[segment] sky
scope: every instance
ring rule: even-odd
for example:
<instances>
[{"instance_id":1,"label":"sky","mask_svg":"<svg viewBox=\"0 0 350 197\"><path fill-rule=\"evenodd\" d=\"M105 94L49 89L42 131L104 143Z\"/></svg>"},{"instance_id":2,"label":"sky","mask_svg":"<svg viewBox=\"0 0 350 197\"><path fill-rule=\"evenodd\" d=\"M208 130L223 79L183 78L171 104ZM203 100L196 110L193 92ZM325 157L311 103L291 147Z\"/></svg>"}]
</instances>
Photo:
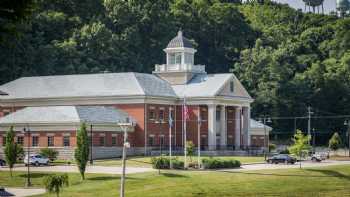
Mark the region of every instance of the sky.
<instances>
[{"instance_id":1,"label":"sky","mask_svg":"<svg viewBox=\"0 0 350 197\"><path fill-rule=\"evenodd\" d=\"M292 7L297 9L301 8L300 9L304 10L304 2L301 0L274 0L281 3L287 3ZM329 13L331 11L335 11L336 5L336 0L324 0L324 7L325 13Z\"/></svg>"}]
</instances>

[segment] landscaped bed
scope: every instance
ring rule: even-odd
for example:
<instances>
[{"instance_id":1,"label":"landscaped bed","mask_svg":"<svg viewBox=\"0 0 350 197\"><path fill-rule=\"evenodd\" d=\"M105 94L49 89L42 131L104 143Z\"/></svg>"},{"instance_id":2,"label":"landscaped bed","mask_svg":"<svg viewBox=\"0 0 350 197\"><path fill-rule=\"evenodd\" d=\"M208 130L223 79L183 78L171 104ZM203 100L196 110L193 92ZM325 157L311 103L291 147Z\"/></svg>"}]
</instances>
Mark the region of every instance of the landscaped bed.
<instances>
[{"instance_id":1,"label":"landscaped bed","mask_svg":"<svg viewBox=\"0 0 350 197\"><path fill-rule=\"evenodd\" d=\"M130 197L137 196L141 196L145 197L152 196L286 196L287 193L290 196L347 196L350 192L350 165L345 166L334 166L318 168L302 169L264 170L244 172L232 172L228 171L224 172L210 171L172 171L162 170L160 174L154 172L128 175L126 182L126 196ZM85 181L81 182L80 177L78 173L69 173L70 186L64 189L61 196L87 197L104 196L118 196L120 176L100 174L87 174ZM0 185L6 186L21 187L25 184L26 172L14 172L14 176L12 179L7 172L0 172ZM35 187L42 187L42 180L46 173L34 173L32 181Z\"/></svg>"}]
</instances>

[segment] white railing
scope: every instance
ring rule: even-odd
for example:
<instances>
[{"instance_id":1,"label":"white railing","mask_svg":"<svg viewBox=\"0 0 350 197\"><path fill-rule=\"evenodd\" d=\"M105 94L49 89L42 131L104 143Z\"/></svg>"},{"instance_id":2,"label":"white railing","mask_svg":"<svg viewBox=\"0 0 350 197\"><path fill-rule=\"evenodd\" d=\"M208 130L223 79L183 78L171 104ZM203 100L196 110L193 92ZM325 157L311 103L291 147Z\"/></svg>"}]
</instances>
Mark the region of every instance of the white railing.
<instances>
[{"instance_id":1,"label":"white railing","mask_svg":"<svg viewBox=\"0 0 350 197\"><path fill-rule=\"evenodd\" d=\"M183 64L172 64L170 65L164 64L160 65L155 65L155 72L173 72L188 71L201 73L205 72L205 65L201 65Z\"/></svg>"}]
</instances>

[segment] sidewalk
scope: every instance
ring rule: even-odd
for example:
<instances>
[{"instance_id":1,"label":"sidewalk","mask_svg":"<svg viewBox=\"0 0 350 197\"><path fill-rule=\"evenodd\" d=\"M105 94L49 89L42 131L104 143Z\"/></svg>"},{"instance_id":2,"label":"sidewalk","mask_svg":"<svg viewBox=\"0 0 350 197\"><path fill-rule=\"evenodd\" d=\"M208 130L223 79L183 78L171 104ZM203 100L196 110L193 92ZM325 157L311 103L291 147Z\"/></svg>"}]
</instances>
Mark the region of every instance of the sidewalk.
<instances>
[{"instance_id":1,"label":"sidewalk","mask_svg":"<svg viewBox=\"0 0 350 197\"><path fill-rule=\"evenodd\" d=\"M59 172L74 173L78 173L78 169L76 165L58 165L56 166L41 166L35 167L37 166L32 166L30 167L30 171L35 172ZM86 173L92 173L111 174L122 174L122 168L120 167L94 166L87 166L86 171ZM126 174L141 173L145 172L154 171L155 170L151 168L137 167L127 167L126 170ZM13 169L15 171L27 171L27 167L23 166L18 166ZM6 167L0 167L0 171L6 171L9 169Z\"/></svg>"}]
</instances>

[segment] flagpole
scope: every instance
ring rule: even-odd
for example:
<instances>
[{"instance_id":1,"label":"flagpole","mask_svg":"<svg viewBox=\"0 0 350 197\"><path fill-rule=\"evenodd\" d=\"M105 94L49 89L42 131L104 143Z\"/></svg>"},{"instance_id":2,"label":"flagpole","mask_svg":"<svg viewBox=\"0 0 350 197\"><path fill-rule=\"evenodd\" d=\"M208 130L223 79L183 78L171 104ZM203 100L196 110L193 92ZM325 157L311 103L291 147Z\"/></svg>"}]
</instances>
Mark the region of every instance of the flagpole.
<instances>
[{"instance_id":1,"label":"flagpole","mask_svg":"<svg viewBox=\"0 0 350 197\"><path fill-rule=\"evenodd\" d=\"M200 135L201 124L200 111L200 107L198 104L198 134L197 139L198 137L197 141L198 140L197 142L198 148L197 158L198 162L197 160L198 164L197 163L198 167L199 169L200 167L200 159L201 155L200 148L201 144Z\"/></svg>"},{"instance_id":2,"label":"flagpole","mask_svg":"<svg viewBox=\"0 0 350 197\"><path fill-rule=\"evenodd\" d=\"M186 125L187 119L187 114L186 101L186 97L184 96L183 114L184 118L184 123L183 121L184 127L184 168L187 169L187 144L186 146L187 138L187 129L186 127L187 123Z\"/></svg>"},{"instance_id":3,"label":"flagpole","mask_svg":"<svg viewBox=\"0 0 350 197\"><path fill-rule=\"evenodd\" d=\"M169 161L170 165L170 169L172 169L172 125L173 123L171 111L172 111L170 107L169 109L169 156L170 160Z\"/></svg>"}]
</instances>

